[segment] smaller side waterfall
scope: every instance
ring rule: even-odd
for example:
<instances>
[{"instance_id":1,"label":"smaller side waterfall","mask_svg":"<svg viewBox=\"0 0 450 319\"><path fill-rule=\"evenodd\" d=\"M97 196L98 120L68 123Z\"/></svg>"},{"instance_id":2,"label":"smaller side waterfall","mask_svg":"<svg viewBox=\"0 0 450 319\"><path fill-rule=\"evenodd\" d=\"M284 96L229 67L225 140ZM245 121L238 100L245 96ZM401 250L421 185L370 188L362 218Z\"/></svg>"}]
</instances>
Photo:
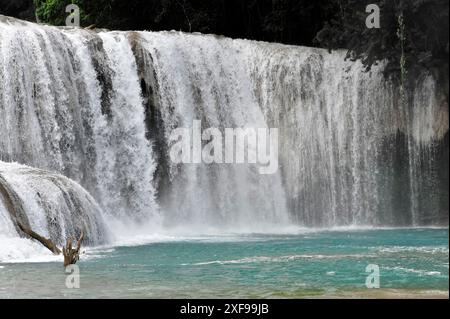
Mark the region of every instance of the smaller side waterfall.
<instances>
[{"instance_id":1,"label":"smaller side waterfall","mask_svg":"<svg viewBox=\"0 0 450 319\"><path fill-rule=\"evenodd\" d=\"M16 221L19 221L41 235L52 240L59 245L64 244L67 238L77 238L83 230L86 234L85 245L98 245L108 240L108 232L104 223L101 210L93 198L79 185L64 176L12 163L0 163L0 221L1 233L11 237L18 237Z\"/></svg>"}]
</instances>

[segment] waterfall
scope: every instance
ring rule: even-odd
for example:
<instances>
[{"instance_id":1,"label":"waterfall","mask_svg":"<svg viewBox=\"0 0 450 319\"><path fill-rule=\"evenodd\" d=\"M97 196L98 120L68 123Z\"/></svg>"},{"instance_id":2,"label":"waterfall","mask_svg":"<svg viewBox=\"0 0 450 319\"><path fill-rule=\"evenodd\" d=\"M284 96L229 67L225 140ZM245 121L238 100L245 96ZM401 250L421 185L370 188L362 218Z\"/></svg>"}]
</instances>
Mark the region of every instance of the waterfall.
<instances>
[{"instance_id":1,"label":"waterfall","mask_svg":"<svg viewBox=\"0 0 450 319\"><path fill-rule=\"evenodd\" d=\"M246 71L246 65L236 50L232 40L226 39L221 41L207 36L195 36L173 33L140 33L134 35L133 42L137 56L145 61L142 66L144 75L152 75L153 79L143 78L142 84L144 92L154 92L154 110L163 126L163 135L159 137L160 152L169 148L168 142L170 133L174 128L181 127L192 128L194 120L200 120L205 128L212 127L222 129L240 127L268 128L265 119L254 94L251 79ZM160 178L171 181L168 187L160 187L160 198L166 214L166 220L177 223L182 222L211 225L212 224L236 227L253 223L286 224L289 220L284 193L280 174L263 176L258 174L257 170L249 165L189 165L181 168L169 162L165 175ZM167 162L167 156L162 152L159 157Z\"/></svg>"},{"instance_id":2,"label":"waterfall","mask_svg":"<svg viewBox=\"0 0 450 319\"><path fill-rule=\"evenodd\" d=\"M16 235L17 221L43 236L51 239L57 244L62 246L68 238L78 238L82 230L86 233L86 245L97 245L107 241L109 235L104 223L101 210L93 198L79 185L65 177L60 175L43 171L14 163L0 163L0 205L1 235L12 236Z\"/></svg>"},{"instance_id":3,"label":"waterfall","mask_svg":"<svg viewBox=\"0 0 450 319\"><path fill-rule=\"evenodd\" d=\"M247 50L246 57L253 79L256 95L269 125L282 128L281 152L285 185L289 195L291 211L300 212L297 216L299 222L311 225L343 225L354 224L377 225L423 225L448 219L448 160L448 103L431 75L425 75L418 79L407 105L401 104L398 88L384 78L382 63L366 74L361 63L345 61L345 52L328 53L322 50L292 47L273 44L254 44Z\"/></svg>"},{"instance_id":4,"label":"waterfall","mask_svg":"<svg viewBox=\"0 0 450 319\"><path fill-rule=\"evenodd\" d=\"M290 225L325 227L348 225L411 226L444 224L448 219L448 104L433 76L427 74L418 78L405 106L400 101L398 88L383 77L383 63L366 73L359 62L346 61L344 52L329 53L325 50L177 32L116 32L61 28L32 24L0 16L0 161L15 162L64 175L83 186L98 203L105 218L162 226L213 227L225 230L241 228L253 231ZM279 170L273 175L260 175L254 165L196 164L176 165L169 158L170 134L176 127L192 128L194 120L201 120L202 128L279 128ZM27 208L25 213L32 224L44 219L39 210ZM3 214L1 232L12 231ZM65 226L71 218L61 218Z\"/></svg>"},{"instance_id":5,"label":"waterfall","mask_svg":"<svg viewBox=\"0 0 450 319\"><path fill-rule=\"evenodd\" d=\"M107 214L118 217L131 217L137 220L158 215L152 179L154 169L151 142L145 138L144 112L135 63L125 35L104 34L100 37L84 32L63 32L57 29L4 23L0 25L1 68L2 86L0 95L2 119L0 125L4 133L0 139L0 158L6 161L15 161L35 167L59 172L83 185L98 201Z\"/></svg>"}]
</instances>

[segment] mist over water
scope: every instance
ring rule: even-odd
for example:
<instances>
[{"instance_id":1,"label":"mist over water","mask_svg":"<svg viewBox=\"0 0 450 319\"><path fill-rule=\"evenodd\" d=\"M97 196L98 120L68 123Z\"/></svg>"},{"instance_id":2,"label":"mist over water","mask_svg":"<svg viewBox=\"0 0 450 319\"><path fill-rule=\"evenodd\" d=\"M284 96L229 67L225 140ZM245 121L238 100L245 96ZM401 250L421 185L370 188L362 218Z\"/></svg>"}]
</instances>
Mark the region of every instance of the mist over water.
<instances>
[{"instance_id":1,"label":"mist over water","mask_svg":"<svg viewBox=\"0 0 450 319\"><path fill-rule=\"evenodd\" d=\"M345 61L343 52L329 53L325 50L175 32L115 32L60 29L0 17L0 162L19 162L29 168L14 164L0 164L0 186L11 190L23 203L23 213L32 227L59 242L79 231L75 211L86 211L85 226L92 245L135 234L128 226L138 224L143 235L152 236L169 228L179 230L179 235L214 232L279 232L290 227L387 226L413 226L448 225L448 106L438 83L429 75L420 76L406 104L400 102L399 90L382 76L382 64L366 74L359 62ZM259 175L257 167L250 165L178 165L171 162L169 156L169 136L173 129L192 126L193 120L201 120L204 127L226 128L245 127L279 129L279 170L274 175ZM69 199L63 196L56 211L45 203L56 191L45 184L55 172L74 180L59 186L63 193L70 193L81 203L72 210L68 207ZM17 211L18 204L8 209L4 194L0 192L0 232L6 238L18 237L11 211ZM43 170L29 175L30 166ZM31 177L33 187L25 188ZM9 177L22 174L19 180Z\"/></svg>"}]
</instances>

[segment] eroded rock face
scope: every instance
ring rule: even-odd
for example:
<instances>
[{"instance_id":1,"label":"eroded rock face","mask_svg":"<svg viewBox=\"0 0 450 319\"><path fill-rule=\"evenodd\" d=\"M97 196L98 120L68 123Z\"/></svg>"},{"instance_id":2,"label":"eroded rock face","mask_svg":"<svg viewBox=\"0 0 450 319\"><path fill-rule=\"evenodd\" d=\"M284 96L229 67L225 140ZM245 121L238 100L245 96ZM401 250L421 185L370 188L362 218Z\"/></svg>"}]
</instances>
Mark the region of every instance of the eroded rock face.
<instances>
[{"instance_id":1,"label":"eroded rock face","mask_svg":"<svg viewBox=\"0 0 450 319\"><path fill-rule=\"evenodd\" d=\"M34 3L33 5L33 0L0 0L0 14L14 17L30 21L36 21L35 10Z\"/></svg>"}]
</instances>

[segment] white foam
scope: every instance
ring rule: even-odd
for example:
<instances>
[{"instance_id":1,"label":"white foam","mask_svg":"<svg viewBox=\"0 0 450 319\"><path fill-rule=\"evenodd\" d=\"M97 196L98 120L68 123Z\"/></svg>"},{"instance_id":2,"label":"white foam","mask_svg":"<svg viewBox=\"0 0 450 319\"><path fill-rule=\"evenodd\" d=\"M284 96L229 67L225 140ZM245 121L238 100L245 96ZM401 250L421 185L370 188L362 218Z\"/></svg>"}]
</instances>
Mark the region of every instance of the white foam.
<instances>
[{"instance_id":1,"label":"white foam","mask_svg":"<svg viewBox=\"0 0 450 319\"><path fill-rule=\"evenodd\" d=\"M438 271L430 271L417 269L409 268L398 266L394 267L383 267L383 269L388 270L404 272L411 273L419 274L421 276L440 276L442 273Z\"/></svg>"},{"instance_id":2,"label":"white foam","mask_svg":"<svg viewBox=\"0 0 450 319\"><path fill-rule=\"evenodd\" d=\"M343 255L335 254L331 255L315 254L303 254L299 255L292 255L273 257L264 256L248 257L240 259L232 260L228 260L222 261L220 260L205 262L196 263L192 264L197 266L217 264L221 265L234 264L262 263L274 263L289 262L294 261L300 259L312 259L316 260L325 259L332 259L355 258L359 258L374 257L373 255L359 254L341 254ZM183 265L188 265L187 263Z\"/></svg>"},{"instance_id":3,"label":"white foam","mask_svg":"<svg viewBox=\"0 0 450 319\"><path fill-rule=\"evenodd\" d=\"M16 237L6 237L0 234L0 263L32 263L55 262L62 262L62 257L54 255L44 247L40 244L30 240L22 238Z\"/></svg>"},{"instance_id":4,"label":"white foam","mask_svg":"<svg viewBox=\"0 0 450 319\"><path fill-rule=\"evenodd\" d=\"M411 252L415 252L429 254L448 254L449 250L448 246L419 246L415 247L409 246L394 246L390 247L376 247L372 249L376 250L381 253L392 253Z\"/></svg>"},{"instance_id":5,"label":"white foam","mask_svg":"<svg viewBox=\"0 0 450 319\"><path fill-rule=\"evenodd\" d=\"M352 232L403 229L417 229L415 228L395 228L364 226L354 226L326 228L310 228L292 225L279 224L279 225L270 224L250 225L247 227L243 225L232 227L223 226L219 227L210 225L190 224L174 227L165 227L153 224L152 222L139 224L114 218L110 218L107 222L113 236L108 247L134 246L141 246L154 243L169 242L195 241L210 242L231 242L254 241L265 241L275 239L279 239L279 236L291 236L337 232L345 233ZM378 249L383 249L387 247L381 247Z\"/></svg>"},{"instance_id":6,"label":"white foam","mask_svg":"<svg viewBox=\"0 0 450 319\"><path fill-rule=\"evenodd\" d=\"M0 246L0 264L11 263L15 264L18 263L42 263L55 262L62 263L63 259L62 255L54 255L47 249L40 244L32 240L16 237L6 237L0 234L0 242L2 243ZM102 258L115 251L115 249L98 247L90 248L92 247L82 247L81 254L81 260L84 261L100 258Z\"/></svg>"},{"instance_id":7,"label":"white foam","mask_svg":"<svg viewBox=\"0 0 450 319\"><path fill-rule=\"evenodd\" d=\"M108 221L108 226L113 236L111 243L108 247L129 246L140 246L148 244L163 242L192 241L215 242L252 241L257 240L269 240L271 235L294 235L302 233L307 233L314 230L295 226L277 225L265 225L255 228L250 228L239 227L235 228L225 227L221 228L208 225L188 225L181 227L162 227L153 223L143 224L138 224L117 219L111 218Z\"/></svg>"}]
</instances>

